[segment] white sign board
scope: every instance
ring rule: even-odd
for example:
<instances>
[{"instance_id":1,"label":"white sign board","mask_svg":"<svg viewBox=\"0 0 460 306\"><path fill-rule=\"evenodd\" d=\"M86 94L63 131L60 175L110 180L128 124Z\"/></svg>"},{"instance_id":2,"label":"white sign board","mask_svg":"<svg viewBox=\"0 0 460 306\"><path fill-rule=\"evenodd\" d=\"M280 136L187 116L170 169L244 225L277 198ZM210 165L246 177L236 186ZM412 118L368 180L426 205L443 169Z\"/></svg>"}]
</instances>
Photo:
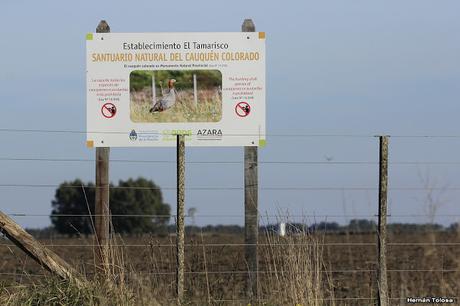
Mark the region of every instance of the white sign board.
<instances>
[{"instance_id":1,"label":"white sign board","mask_svg":"<svg viewBox=\"0 0 460 306\"><path fill-rule=\"evenodd\" d=\"M238 32L235 33L87 33L87 146L103 147L176 146L176 134L184 134L186 146L265 146L265 32Z\"/></svg>"}]
</instances>

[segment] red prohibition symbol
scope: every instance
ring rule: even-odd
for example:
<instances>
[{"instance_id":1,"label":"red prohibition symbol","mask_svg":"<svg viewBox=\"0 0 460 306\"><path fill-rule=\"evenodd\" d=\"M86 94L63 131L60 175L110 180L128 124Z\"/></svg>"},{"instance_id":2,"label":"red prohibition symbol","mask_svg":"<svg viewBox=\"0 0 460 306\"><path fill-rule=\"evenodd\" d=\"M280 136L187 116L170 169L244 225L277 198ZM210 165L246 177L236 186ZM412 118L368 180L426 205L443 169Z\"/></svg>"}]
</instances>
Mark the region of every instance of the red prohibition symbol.
<instances>
[{"instance_id":1,"label":"red prohibition symbol","mask_svg":"<svg viewBox=\"0 0 460 306\"><path fill-rule=\"evenodd\" d=\"M236 114L240 117L245 117L249 115L251 110L251 109L250 105L246 102L240 102L235 106L235 110Z\"/></svg>"},{"instance_id":2,"label":"red prohibition symbol","mask_svg":"<svg viewBox=\"0 0 460 306\"><path fill-rule=\"evenodd\" d=\"M117 109L115 105L111 103L106 103L102 106L101 111L102 115L106 118L112 118L116 115Z\"/></svg>"}]
</instances>

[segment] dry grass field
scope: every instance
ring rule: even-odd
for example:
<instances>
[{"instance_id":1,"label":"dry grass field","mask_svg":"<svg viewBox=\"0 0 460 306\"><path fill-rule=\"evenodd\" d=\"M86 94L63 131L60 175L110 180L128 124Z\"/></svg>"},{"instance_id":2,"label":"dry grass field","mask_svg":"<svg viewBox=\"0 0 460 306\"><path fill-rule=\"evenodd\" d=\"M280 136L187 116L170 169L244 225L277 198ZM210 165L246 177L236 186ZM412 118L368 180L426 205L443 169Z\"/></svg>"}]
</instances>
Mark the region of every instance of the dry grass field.
<instances>
[{"instance_id":1,"label":"dry grass field","mask_svg":"<svg viewBox=\"0 0 460 306\"><path fill-rule=\"evenodd\" d=\"M91 238L44 240L44 244L50 245L53 250L75 266L89 279L93 279L95 285L85 293L56 281L21 251L4 239L0 250L1 304L19 305L24 304L34 305L54 294L56 305L80 304L133 305L174 305L175 255L174 236L118 237L114 243L111 276L113 286L94 280L94 256ZM316 235L302 234L288 237L261 236L259 250L259 277L260 305L375 305L377 296L376 270L377 266L376 234L338 234ZM440 232L436 233L390 235L388 253L388 271L391 305L405 305L405 296L459 296L460 262L460 239L457 233ZM244 286L247 270L244 258L243 237L239 235L221 234L197 234L186 237L186 293L188 305L246 305Z\"/></svg>"}]
</instances>

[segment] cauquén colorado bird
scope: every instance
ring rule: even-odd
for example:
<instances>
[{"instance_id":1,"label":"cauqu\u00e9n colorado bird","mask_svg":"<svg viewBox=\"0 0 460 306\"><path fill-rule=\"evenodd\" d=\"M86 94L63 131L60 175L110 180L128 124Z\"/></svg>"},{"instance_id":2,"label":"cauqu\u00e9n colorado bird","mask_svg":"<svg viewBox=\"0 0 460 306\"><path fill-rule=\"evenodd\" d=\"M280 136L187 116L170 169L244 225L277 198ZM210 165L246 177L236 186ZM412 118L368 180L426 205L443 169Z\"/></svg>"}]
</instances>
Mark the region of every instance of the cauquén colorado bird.
<instances>
[{"instance_id":1,"label":"cauqu\u00e9n colorado bird","mask_svg":"<svg viewBox=\"0 0 460 306\"><path fill-rule=\"evenodd\" d=\"M177 97L177 92L175 88L174 87L175 82L176 84L176 79L170 79L168 82L168 92L162 96L162 98L157 102L154 105L150 110L151 113L164 111L170 108L176 103Z\"/></svg>"}]
</instances>

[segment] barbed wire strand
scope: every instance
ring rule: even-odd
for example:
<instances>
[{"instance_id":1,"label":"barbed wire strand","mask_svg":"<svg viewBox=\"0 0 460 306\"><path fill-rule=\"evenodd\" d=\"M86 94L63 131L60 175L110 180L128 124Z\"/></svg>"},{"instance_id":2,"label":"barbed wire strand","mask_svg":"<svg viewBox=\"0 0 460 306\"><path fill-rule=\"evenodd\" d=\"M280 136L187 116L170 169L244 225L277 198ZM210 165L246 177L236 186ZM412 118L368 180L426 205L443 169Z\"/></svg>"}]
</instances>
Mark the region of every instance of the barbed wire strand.
<instances>
[{"instance_id":1,"label":"barbed wire strand","mask_svg":"<svg viewBox=\"0 0 460 306\"><path fill-rule=\"evenodd\" d=\"M265 190L280 191L284 190L289 191L342 191L346 190L351 191L353 190L358 191L373 191L378 190L378 187L368 187L364 186L358 187L288 187L262 187L258 190ZM7 188L60 188L58 187L67 188L82 188L81 185L49 184L12 184L0 183L0 187ZM433 191L437 190L444 191L456 191L460 190L460 187L389 187L388 190L405 191L413 191L428 190ZM215 187L185 187L186 190L194 190L208 191L216 190L214 191L229 190L244 190L245 187L227 186L217 186ZM128 186L110 186L109 189L121 189L144 190L177 190L177 187L150 187ZM90 186L83 186L85 188L91 189L106 188L103 186L98 186L92 185Z\"/></svg>"},{"instance_id":2,"label":"barbed wire strand","mask_svg":"<svg viewBox=\"0 0 460 306\"><path fill-rule=\"evenodd\" d=\"M274 137L333 137L356 138L373 138L383 136L398 138L460 138L460 135L456 134L390 134L386 133L380 134L375 134L367 133L365 134L355 133L281 133L231 133L227 134L223 134L222 137L229 136L244 136L265 137L269 136ZM45 129L35 129L13 128L0 128L0 132L9 133L55 133L78 134L129 134L130 131L112 131L93 130L95 131L81 130ZM155 133L159 135L172 136L181 135L183 134L172 131L171 133Z\"/></svg>"},{"instance_id":3,"label":"barbed wire strand","mask_svg":"<svg viewBox=\"0 0 460 306\"><path fill-rule=\"evenodd\" d=\"M364 138L370 138L379 137L379 135L367 134L306 134L296 133L298 134L282 133L278 134L274 133L230 133L226 134L223 134L222 137L268 137L266 136L275 137L341 137ZM53 133L76 134L117 134L128 135L130 131L101 131L73 130L51 129L31 129L9 128L0 128L0 132L7 133L46 133L44 134ZM167 133L164 132L160 133L155 133L159 135L170 136L175 136L179 134L176 132Z\"/></svg>"},{"instance_id":4,"label":"barbed wire strand","mask_svg":"<svg viewBox=\"0 0 460 306\"><path fill-rule=\"evenodd\" d=\"M262 274L304 274L305 272L301 271L295 272L297 271L269 270L246 271L242 270L225 270L221 271L184 271L185 274L194 275L202 275L207 274L211 275L226 274L241 274L245 275L251 272ZM426 272L435 273L453 273L460 272L460 269L388 269L387 272L396 273L428 273ZM322 270L318 272L325 273L345 274L348 273L370 273L377 272L379 269L356 269L352 270ZM177 273L174 271L158 271L156 272L137 272L131 273L123 272L123 274L148 275L174 275ZM21 276L43 277L47 277L50 275L48 274L20 273L8 272L1 272L0 275ZM87 275L93 275L95 272L86 272Z\"/></svg>"},{"instance_id":5,"label":"barbed wire strand","mask_svg":"<svg viewBox=\"0 0 460 306\"><path fill-rule=\"evenodd\" d=\"M314 300L321 301L337 301L358 300L377 300L377 297L329 297L321 298L315 297ZM226 302L230 303L239 302L247 302L248 299L241 298L221 299L216 299L211 297L212 302ZM15 285L11 286L2 286L1 288L5 289L14 288L23 288L28 287L25 285ZM408 297L390 297L387 299L394 300L406 300ZM261 301L271 301L267 298L259 297L258 300ZM16 277L17 276L28 276L28 274L24 274L14 273ZM451 296L448 298L458 299L458 297ZM168 300L172 302L178 301L175 299ZM45 277L49 275L40 275L40 277Z\"/></svg>"},{"instance_id":6,"label":"barbed wire strand","mask_svg":"<svg viewBox=\"0 0 460 306\"><path fill-rule=\"evenodd\" d=\"M264 160L256 162L259 164L271 164L294 165L373 165L378 165L379 161L299 161L277 160L272 160L262 161ZM73 158L47 158L25 157L17 158L19 157L0 157L0 161L10 161L45 162L88 162L95 163L97 159ZM390 161L389 165L460 165L460 161ZM111 159L110 162L121 163L145 163L176 164L176 160L145 160L123 159ZM238 164L244 164L244 161L225 161L221 160L209 161L199 160L193 161L186 161L187 164L196 164L200 165L205 164L227 164L231 165Z\"/></svg>"},{"instance_id":7,"label":"barbed wire strand","mask_svg":"<svg viewBox=\"0 0 460 306\"><path fill-rule=\"evenodd\" d=\"M242 243L215 243L185 244L185 247L232 247L255 246L261 247L272 246L337 246L376 246L378 242L361 242L355 243L349 242L351 243L295 243L291 244L287 243L260 243L256 244ZM397 243L387 243L386 246L460 246L460 242L433 242L435 243L427 242L401 242ZM146 247L175 247L177 244L159 244L152 243L148 244L110 244L111 247L125 248ZM43 244L43 246L48 247L97 247L100 245L94 244ZM15 247L15 244L6 243L4 244L0 244L0 247Z\"/></svg>"},{"instance_id":8,"label":"barbed wire strand","mask_svg":"<svg viewBox=\"0 0 460 306\"><path fill-rule=\"evenodd\" d=\"M337 218L341 217L345 218L368 217L378 217L378 214L336 214L338 215L330 214L270 214L249 215L241 214L196 214L192 215L183 215L187 218L204 218L227 217L233 217L256 216L261 219L270 218L300 218L305 217L328 218ZM99 214L39 214L17 213L8 213L6 214L12 217L77 217L91 217L106 216ZM110 214L110 217L137 217L154 218L152 217L163 218L175 217L178 215L172 214L168 215L156 214ZM433 217L431 214L388 214L387 218L404 218ZM436 214L435 217L460 217L460 214ZM289 224L289 219L285 221Z\"/></svg>"}]
</instances>

